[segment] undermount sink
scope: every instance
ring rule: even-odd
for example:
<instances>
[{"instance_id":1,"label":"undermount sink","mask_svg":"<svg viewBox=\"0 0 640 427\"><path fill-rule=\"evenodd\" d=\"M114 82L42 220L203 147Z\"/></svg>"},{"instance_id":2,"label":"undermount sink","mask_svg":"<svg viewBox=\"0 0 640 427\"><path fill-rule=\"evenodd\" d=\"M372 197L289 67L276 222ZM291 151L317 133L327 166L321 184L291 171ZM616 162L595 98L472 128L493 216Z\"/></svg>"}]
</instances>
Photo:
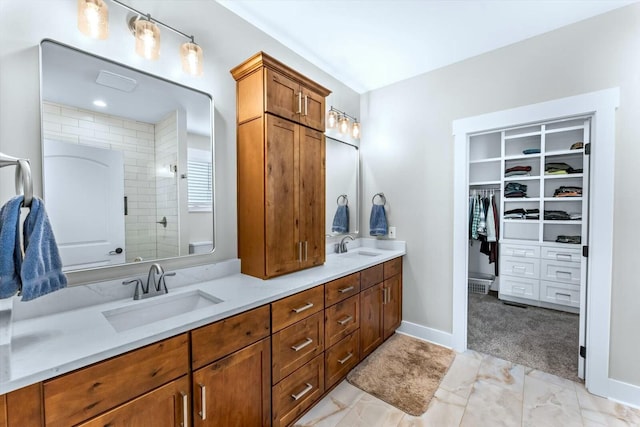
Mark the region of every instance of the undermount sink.
<instances>
[{"instance_id":1,"label":"undermount sink","mask_svg":"<svg viewBox=\"0 0 640 427\"><path fill-rule=\"evenodd\" d=\"M340 256L350 258L356 258L365 257L367 258L372 257L376 257L380 255L380 253L366 251L364 250L355 250L352 252L347 252L340 255Z\"/></svg>"},{"instance_id":2,"label":"undermount sink","mask_svg":"<svg viewBox=\"0 0 640 427\"><path fill-rule=\"evenodd\" d=\"M220 303L222 300L198 290L185 293L172 295L171 294L155 297L144 302L125 307L105 311L101 313L116 331L120 332L146 325L158 321L187 313Z\"/></svg>"}]
</instances>

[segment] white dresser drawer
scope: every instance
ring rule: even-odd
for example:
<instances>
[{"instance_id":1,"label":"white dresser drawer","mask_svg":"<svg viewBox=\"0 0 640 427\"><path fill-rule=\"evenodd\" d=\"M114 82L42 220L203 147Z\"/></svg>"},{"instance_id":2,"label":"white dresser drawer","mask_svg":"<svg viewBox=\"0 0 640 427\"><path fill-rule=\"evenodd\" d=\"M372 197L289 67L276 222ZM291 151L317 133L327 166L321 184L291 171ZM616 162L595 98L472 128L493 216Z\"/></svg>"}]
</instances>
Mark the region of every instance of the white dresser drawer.
<instances>
[{"instance_id":1,"label":"white dresser drawer","mask_svg":"<svg viewBox=\"0 0 640 427\"><path fill-rule=\"evenodd\" d=\"M538 300L539 296L539 280L506 276L500 276L500 286L499 293L518 297Z\"/></svg>"},{"instance_id":2,"label":"white dresser drawer","mask_svg":"<svg viewBox=\"0 0 640 427\"><path fill-rule=\"evenodd\" d=\"M540 301L574 307L579 307L580 303L580 287L572 285L565 285L554 282L549 282L544 280L540 282Z\"/></svg>"},{"instance_id":3,"label":"white dresser drawer","mask_svg":"<svg viewBox=\"0 0 640 427\"><path fill-rule=\"evenodd\" d=\"M546 259L558 261L572 262L577 263L581 262L582 253L580 249L569 248L547 247L541 247L541 259Z\"/></svg>"},{"instance_id":4,"label":"white dresser drawer","mask_svg":"<svg viewBox=\"0 0 640 427\"><path fill-rule=\"evenodd\" d=\"M572 262L558 261L554 261L543 259L542 262L542 269L540 279L576 285L579 286L581 281L581 273L580 264Z\"/></svg>"},{"instance_id":5,"label":"white dresser drawer","mask_svg":"<svg viewBox=\"0 0 640 427\"><path fill-rule=\"evenodd\" d=\"M512 244L506 243L508 244L500 244L500 254L504 256L515 257L540 258L540 247L536 245L522 245Z\"/></svg>"},{"instance_id":6,"label":"white dresser drawer","mask_svg":"<svg viewBox=\"0 0 640 427\"><path fill-rule=\"evenodd\" d=\"M521 258L504 256L500 258L500 269L501 275L503 274L534 279L539 279L540 264L540 260L532 258Z\"/></svg>"}]
</instances>

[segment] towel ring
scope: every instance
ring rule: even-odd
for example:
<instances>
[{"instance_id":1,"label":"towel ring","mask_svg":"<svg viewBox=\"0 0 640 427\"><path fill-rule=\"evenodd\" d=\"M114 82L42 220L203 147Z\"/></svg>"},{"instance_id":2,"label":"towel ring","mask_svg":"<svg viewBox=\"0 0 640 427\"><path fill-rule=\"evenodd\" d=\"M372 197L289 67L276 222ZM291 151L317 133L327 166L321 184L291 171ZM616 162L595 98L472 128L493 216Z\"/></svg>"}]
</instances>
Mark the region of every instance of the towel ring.
<instances>
[{"instance_id":1,"label":"towel ring","mask_svg":"<svg viewBox=\"0 0 640 427\"><path fill-rule=\"evenodd\" d=\"M344 206L348 205L348 200L347 195L343 194L339 196L338 196L337 200L337 204L338 206L342 206L343 204ZM344 203L341 205L341 201L342 199Z\"/></svg>"},{"instance_id":2,"label":"towel ring","mask_svg":"<svg viewBox=\"0 0 640 427\"><path fill-rule=\"evenodd\" d=\"M372 199L372 204L375 204L375 201L376 197L379 197L381 200L383 206L386 205L386 198L383 192L374 195Z\"/></svg>"},{"instance_id":3,"label":"towel ring","mask_svg":"<svg viewBox=\"0 0 640 427\"><path fill-rule=\"evenodd\" d=\"M17 161L17 165L15 173L15 183L16 193L19 195L24 194L23 206L29 208L31 205L33 197L33 185L32 181L31 170L28 160L20 159Z\"/></svg>"}]
</instances>

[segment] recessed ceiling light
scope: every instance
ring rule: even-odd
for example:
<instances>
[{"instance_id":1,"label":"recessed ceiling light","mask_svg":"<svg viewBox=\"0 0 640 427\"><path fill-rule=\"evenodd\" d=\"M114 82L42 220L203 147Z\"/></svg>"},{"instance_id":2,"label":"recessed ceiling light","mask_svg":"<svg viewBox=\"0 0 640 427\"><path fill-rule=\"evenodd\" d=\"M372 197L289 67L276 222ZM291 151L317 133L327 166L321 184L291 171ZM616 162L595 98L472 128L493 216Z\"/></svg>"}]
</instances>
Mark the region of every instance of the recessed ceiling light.
<instances>
[{"instance_id":1,"label":"recessed ceiling light","mask_svg":"<svg viewBox=\"0 0 640 427\"><path fill-rule=\"evenodd\" d=\"M103 108L107 106L106 102L102 100L94 100L92 104L98 107L102 107Z\"/></svg>"}]
</instances>

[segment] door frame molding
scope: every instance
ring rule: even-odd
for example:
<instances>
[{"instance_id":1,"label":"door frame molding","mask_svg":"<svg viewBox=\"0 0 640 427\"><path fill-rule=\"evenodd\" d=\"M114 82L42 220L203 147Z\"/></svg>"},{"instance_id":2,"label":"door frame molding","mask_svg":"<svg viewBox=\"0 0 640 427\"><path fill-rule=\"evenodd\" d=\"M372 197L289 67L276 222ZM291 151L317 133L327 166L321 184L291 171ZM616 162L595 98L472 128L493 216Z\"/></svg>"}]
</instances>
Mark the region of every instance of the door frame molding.
<instances>
[{"instance_id":1,"label":"door frame molding","mask_svg":"<svg viewBox=\"0 0 640 427\"><path fill-rule=\"evenodd\" d=\"M592 115L592 146L589 183L590 194L589 217L589 260L587 270L586 311L588 307L586 327L587 356L585 362L585 386L591 393L610 398L609 357L610 347L611 299L612 276L614 179L615 153L615 115L619 102L619 87L594 92L461 119L453 121L454 151L453 260L453 300L452 343L455 351L465 351L467 347L467 335L468 219L468 135L474 133L573 116Z\"/></svg>"}]
</instances>

